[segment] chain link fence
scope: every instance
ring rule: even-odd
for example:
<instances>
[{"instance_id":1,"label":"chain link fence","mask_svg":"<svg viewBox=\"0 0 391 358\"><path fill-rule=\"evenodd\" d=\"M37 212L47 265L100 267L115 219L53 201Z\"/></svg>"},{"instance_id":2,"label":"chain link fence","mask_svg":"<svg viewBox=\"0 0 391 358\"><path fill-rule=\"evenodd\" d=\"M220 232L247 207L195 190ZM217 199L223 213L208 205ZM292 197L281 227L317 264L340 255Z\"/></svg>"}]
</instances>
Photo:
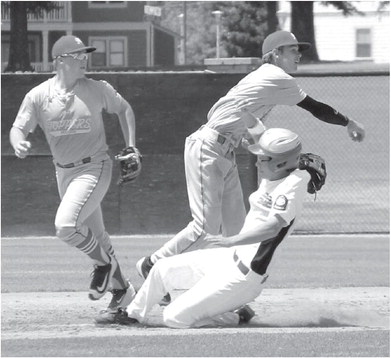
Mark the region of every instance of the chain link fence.
<instances>
[{"instance_id":1,"label":"chain link fence","mask_svg":"<svg viewBox=\"0 0 391 358\"><path fill-rule=\"evenodd\" d=\"M267 127L285 127L297 132L302 138L304 151L318 154L325 158L328 172L326 184L316 197L308 195L304 205L303 214L296 227L296 233L389 233L389 128L390 113L389 72L384 73L346 74L331 73L311 75L301 74L296 75L299 84L308 95L331 106L366 126L366 137L362 143L353 142L348 136L346 128L321 122L306 111L296 106L277 106L270 114L266 122ZM124 74L101 74L99 78L108 80L129 100L136 112L138 144L144 155L143 172L140 179L129 189L118 189L114 180L103 204L107 228L112 234L165 233L176 233L186 225L190 218L186 189L183 162L183 146L185 137L205 123L206 114L215 101L241 79L244 75L220 74ZM43 134L35 133L31 137L33 144L33 155L29 160L21 161L15 158L7 136L24 94L37 83L44 80L46 76L6 76L2 75L2 232L10 236L22 233L53 234L53 222L58 200L52 162ZM238 162L246 199L256 187L256 175L253 157L239 148ZM117 120L106 120L108 142L115 153L122 145L122 137Z\"/></svg>"},{"instance_id":2,"label":"chain link fence","mask_svg":"<svg viewBox=\"0 0 391 358\"><path fill-rule=\"evenodd\" d=\"M389 158L390 148L389 135L390 131L389 124L390 117L389 108L390 101L389 84L389 74L376 74L370 75L354 74L310 75L297 77L298 83L308 95L322 102L329 104L342 113L364 125L366 132L366 137L362 143L353 142L349 137L345 127L331 125L320 121L307 112L297 107L278 106L274 109L266 122L267 127L285 127L297 132L302 137L304 150L318 154L325 158L327 167L328 176L324 187L313 201L307 201L304 206L303 217L298 226L298 231L311 232L361 233L366 232L389 232Z\"/></svg>"}]
</instances>

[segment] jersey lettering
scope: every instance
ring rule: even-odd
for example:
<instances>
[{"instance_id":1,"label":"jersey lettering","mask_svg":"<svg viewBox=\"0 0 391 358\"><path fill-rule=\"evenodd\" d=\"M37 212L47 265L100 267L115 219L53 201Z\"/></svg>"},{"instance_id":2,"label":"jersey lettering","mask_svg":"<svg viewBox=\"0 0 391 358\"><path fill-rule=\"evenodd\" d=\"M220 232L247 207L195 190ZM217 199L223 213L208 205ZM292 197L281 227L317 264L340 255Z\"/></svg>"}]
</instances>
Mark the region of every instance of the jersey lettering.
<instances>
[{"instance_id":1,"label":"jersey lettering","mask_svg":"<svg viewBox=\"0 0 391 358\"><path fill-rule=\"evenodd\" d=\"M260 205L265 207L269 209L272 208L272 200L271 196L267 193L264 194L258 198L258 202Z\"/></svg>"},{"instance_id":2,"label":"jersey lettering","mask_svg":"<svg viewBox=\"0 0 391 358\"><path fill-rule=\"evenodd\" d=\"M91 120L90 116L85 118L64 119L57 121L52 121L47 123L47 129L50 134L55 137L73 134L80 133L87 133L91 131Z\"/></svg>"}]
</instances>

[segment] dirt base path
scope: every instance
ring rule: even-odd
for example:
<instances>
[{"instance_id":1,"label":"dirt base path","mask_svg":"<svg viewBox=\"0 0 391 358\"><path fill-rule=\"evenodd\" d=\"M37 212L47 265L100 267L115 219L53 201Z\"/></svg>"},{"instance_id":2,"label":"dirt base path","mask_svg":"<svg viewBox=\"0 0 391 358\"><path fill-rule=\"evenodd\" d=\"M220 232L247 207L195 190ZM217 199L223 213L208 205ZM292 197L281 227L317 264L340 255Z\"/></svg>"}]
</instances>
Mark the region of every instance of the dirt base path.
<instances>
[{"instance_id":1,"label":"dirt base path","mask_svg":"<svg viewBox=\"0 0 391 358\"><path fill-rule=\"evenodd\" d=\"M389 329L389 287L352 287L329 289L318 288L310 289L265 289L261 295L251 305L257 314L247 327L252 328L260 328L266 332L286 330L347 329L359 330L364 329ZM128 335L131 329L133 335L148 328L138 325L131 327L106 326L103 328L94 324L93 317L108 304L111 295L106 295L101 301L95 302L89 301L86 292L35 292L31 293L2 293L2 340L35 339L41 339L59 337L77 337L123 335ZM152 313L150 323L155 327L148 330L149 334L163 334L169 330L171 335L182 330L171 330L162 326L162 308L156 307ZM193 330L195 335L209 329Z\"/></svg>"}]
</instances>

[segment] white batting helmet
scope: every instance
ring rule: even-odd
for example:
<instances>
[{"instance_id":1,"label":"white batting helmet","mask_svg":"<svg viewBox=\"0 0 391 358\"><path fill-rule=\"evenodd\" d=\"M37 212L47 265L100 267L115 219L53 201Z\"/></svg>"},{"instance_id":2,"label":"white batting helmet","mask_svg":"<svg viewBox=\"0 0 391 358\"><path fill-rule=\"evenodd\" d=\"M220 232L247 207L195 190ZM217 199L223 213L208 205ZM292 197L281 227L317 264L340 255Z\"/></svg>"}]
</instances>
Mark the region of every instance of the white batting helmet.
<instances>
[{"instance_id":1,"label":"white batting helmet","mask_svg":"<svg viewBox=\"0 0 391 358\"><path fill-rule=\"evenodd\" d=\"M281 128L269 128L260 137L258 143L249 146L248 149L252 153L257 155L271 158L270 162L274 164L279 168L289 169L297 166L298 161L302 148L300 137L295 133L287 129Z\"/></svg>"}]
</instances>

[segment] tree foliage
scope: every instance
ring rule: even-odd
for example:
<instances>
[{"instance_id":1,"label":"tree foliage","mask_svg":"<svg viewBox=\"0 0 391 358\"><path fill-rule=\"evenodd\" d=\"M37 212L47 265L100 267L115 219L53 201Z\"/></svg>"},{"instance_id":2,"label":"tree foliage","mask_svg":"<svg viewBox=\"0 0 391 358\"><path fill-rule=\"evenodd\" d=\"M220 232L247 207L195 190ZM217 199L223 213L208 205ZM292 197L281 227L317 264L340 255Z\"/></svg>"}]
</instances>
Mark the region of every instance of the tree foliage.
<instances>
[{"instance_id":1,"label":"tree foliage","mask_svg":"<svg viewBox=\"0 0 391 358\"><path fill-rule=\"evenodd\" d=\"M215 9L222 11L221 22L221 57L259 57L262 40L267 34L276 30L278 25L278 20L276 14L277 2L271 1L266 2L250 1L235 1L231 2L223 1L216 2L208 1L203 2L197 1L172 1L162 2L152 2L157 6L161 6L163 10L162 18L159 24L181 34L180 21L178 16L186 10L186 32L187 64L202 64L204 59L216 56L216 19L212 13Z\"/></svg>"},{"instance_id":2,"label":"tree foliage","mask_svg":"<svg viewBox=\"0 0 391 358\"><path fill-rule=\"evenodd\" d=\"M343 15L347 16L355 14L362 14L360 15L364 14L358 10L353 4L352 2L344 1L322 1L321 3L324 5L330 5L338 9L338 10L342 10Z\"/></svg>"},{"instance_id":3,"label":"tree foliage","mask_svg":"<svg viewBox=\"0 0 391 358\"><path fill-rule=\"evenodd\" d=\"M157 4L162 7L162 18L160 22L162 26L170 29L180 35L184 35L182 26L185 25L185 30L186 64L202 64L204 58L215 56L216 36L215 20L212 12L218 9L218 3L207 1L203 2L195 1L167 1ZM186 16L179 17L181 14Z\"/></svg>"},{"instance_id":4,"label":"tree foliage","mask_svg":"<svg viewBox=\"0 0 391 358\"><path fill-rule=\"evenodd\" d=\"M225 48L229 57L260 57L261 55L260 45L268 31L267 26L267 18L268 14L265 2L252 1L244 2L235 2L234 6L220 7L224 14L223 22L225 30L222 37Z\"/></svg>"}]
</instances>

